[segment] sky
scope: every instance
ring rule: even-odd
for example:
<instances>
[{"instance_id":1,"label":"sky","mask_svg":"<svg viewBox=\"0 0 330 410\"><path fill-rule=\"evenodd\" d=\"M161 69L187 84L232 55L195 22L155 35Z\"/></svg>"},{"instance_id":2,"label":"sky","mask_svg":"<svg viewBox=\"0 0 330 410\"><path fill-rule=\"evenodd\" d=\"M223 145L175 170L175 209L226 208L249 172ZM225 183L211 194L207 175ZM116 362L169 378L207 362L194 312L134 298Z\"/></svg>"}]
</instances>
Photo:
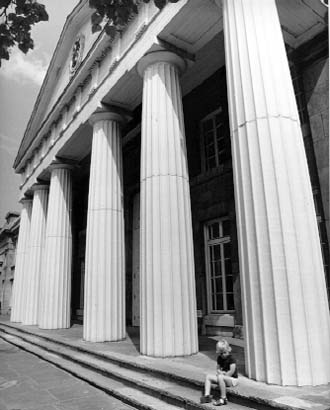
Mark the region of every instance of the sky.
<instances>
[{"instance_id":1,"label":"sky","mask_svg":"<svg viewBox=\"0 0 330 410\"><path fill-rule=\"evenodd\" d=\"M22 138L49 63L67 16L80 0L39 0L40 3L44 4L49 15L49 21L38 23L32 30L32 37L34 41L34 49L25 54L16 49L12 49L10 60L2 62L0 69L0 228L4 225L7 212L12 211L20 212L19 195L20 176L15 173L12 167Z\"/></svg>"}]
</instances>

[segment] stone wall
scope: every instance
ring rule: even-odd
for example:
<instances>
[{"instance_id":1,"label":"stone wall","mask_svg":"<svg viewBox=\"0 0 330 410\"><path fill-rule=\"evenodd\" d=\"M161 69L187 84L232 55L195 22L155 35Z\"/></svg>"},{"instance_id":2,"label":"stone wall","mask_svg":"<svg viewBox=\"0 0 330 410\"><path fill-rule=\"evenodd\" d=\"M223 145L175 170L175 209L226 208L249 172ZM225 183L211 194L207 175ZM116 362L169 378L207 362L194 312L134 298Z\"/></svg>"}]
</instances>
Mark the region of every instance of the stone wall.
<instances>
[{"instance_id":1,"label":"stone wall","mask_svg":"<svg viewBox=\"0 0 330 410\"><path fill-rule=\"evenodd\" d=\"M241 293L240 286L238 252L235 211L234 190L232 172L229 124L227 124L226 155L226 161L221 167L208 171L203 170L202 161L200 126L200 121L209 114L221 107L226 117L228 118L228 110L225 71L223 67L183 99L183 106L184 110L191 192L192 215L194 242L194 250L196 277L197 307L205 315L207 311L206 288L206 273L204 239L204 226L206 222L219 217L228 216L230 220L231 232L231 251L232 269L234 276L234 299L235 309L234 318L235 324L242 325ZM209 331L217 333L216 329L209 327ZM224 327L221 331L233 331Z\"/></svg>"},{"instance_id":2,"label":"stone wall","mask_svg":"<svg viewBox=\"0 0 330 410\"><path fill-rule=\"evenodd\" d=\"M328 58L322 58L315 61L306 67L303 72L304 87L307 106L310 122L313 144L319 179L322 200L328 239L330 237L329 214L329 62Z\"/></svg>"}]
</instances>

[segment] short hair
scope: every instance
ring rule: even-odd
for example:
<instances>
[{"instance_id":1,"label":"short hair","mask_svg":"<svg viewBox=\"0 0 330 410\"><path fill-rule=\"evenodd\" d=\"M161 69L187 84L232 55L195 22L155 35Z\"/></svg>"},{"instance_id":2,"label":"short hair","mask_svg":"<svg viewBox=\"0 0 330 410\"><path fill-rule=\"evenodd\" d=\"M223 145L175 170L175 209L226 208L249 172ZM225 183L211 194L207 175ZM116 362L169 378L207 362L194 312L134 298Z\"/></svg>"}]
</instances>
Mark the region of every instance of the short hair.
<instances>
[{"instance_id":1,"label":"short hair","mask_svg":"<svg viewBox=\"0 0 330 410\"><path fill-rule=\"evenodd\" d=\"M230 353L232 349L226 339L221 339L217 342L216 347L219 352L223 352Z\"/></svg>"}]
</instances>

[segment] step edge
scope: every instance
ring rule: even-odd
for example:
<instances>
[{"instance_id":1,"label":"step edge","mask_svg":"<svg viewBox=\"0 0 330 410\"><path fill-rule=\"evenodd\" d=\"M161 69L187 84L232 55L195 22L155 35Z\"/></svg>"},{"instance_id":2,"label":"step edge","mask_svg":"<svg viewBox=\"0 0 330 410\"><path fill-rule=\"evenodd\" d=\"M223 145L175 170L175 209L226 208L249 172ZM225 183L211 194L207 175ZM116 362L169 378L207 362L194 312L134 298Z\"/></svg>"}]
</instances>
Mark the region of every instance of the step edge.
<instances>
[{"instance_id":1,"label":"step edge","mask_svg":"<svg viewBox=\"0 0 330 410\"><path fill-rule=\"evenodd\" d=\"M135 369L140 369L144 372L150 372L157 375L166 377L171 380L175 380L181 383L192 385L196 388L202 389L204 387L204 383L197 380L164 371L134 362L128 359L127 361L115 357L111 354L103 354L103 352L98 352L92 351L86 347L81 346L77 346L68 341L60 341L47 335L32 332L27 329L6 323L0 322L0 330L2 326L16 330L19 332L31 335L65 347L68 346L74 350L77 350L95 357L100 357L116 364L121 364L125 367L131 367ZM254 396L248 396L237 391L229 389L227 389L228 396L251 403L251 405L255 404L267 406L274 409L281 410L297 410L297 408L295 407L276 402L272 400Z\"/></svg>"},{"instance_id":2,"label":"step edge","mask_svg":"<svg viewBox=\"0 0 330 410\"><path fill-rule=\"evenodd\" d=\"M122 382L125 382L148 395L161 400L166 403L175 402L177 407L183 408L190 407L196 407L202 409L205 407L200 406L198 402L190 400L185 396L179 395L137 380L127 377L116 372L112 372L108 369L103 367L100 365L88 362L88 360L83 360L76 359L64 352L58 352L55 347L49 347L37 344L21 336L6 334L13 336L26 343L47 352L53 353L67 361L70 361L77 365L102 375L102 376Z\"/></svg>"},{"instance_id":3,"label":"step edge","mask_svg":"<svg viewBox=\"0 0 330 410\"><path fill-rule=\"evenodd\" d=\"M35 348L39 349L45 352L45 350L35 345L31 349L18 343L4 338L0 334L0 337L7 342L22 349L23 350L40 358L50 363L63 370L97 388L118 399L126 404L133 406L142 410L159 410L152 406L143 404L140 402L132 399L118 392L114 389L112 389L96 381L93 381L91 377L87 377L80 373L76 370L71 369L69 365L64 365L54 358L52 358L42 354L42 352L38 352ZM62 355L56 355L66 362L71 362L67 359L64 359ZM86 367L75 362L75 365L83 369ZM150 396L157 400L164 401L154 396ZM102 375L100 376L107 377ZM28 344L28 342L24 342ZM95 373L99 375L99 373Z\"/></svg>"}]
</instances>

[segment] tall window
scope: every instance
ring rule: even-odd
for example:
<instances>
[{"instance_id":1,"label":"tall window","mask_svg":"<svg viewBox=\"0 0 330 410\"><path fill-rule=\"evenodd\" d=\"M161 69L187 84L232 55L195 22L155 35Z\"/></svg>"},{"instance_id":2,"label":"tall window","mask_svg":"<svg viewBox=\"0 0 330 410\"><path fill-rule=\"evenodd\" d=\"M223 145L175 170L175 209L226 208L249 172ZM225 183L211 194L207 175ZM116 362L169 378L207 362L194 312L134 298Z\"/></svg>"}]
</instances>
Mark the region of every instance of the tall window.
<instances>
[{"instance_id":1,"label":"tall window","mask_svg":"<svg viewBox=\"0 0 330 410\"><path fill-rule=\"evenodd\" d=\"M230 227L230 222L228 218L221 218L210 222L205 225L205 243L206 265L207 279L208 301L208 309L210 313L214 313L234 310L233 282L233 278L231 262L231 250Z\"/></svg>"},{"instance_id":2,"label":"tall window","mask_svg":"<svg viewBox=\"0 0 330 410\"><path fill-rule=\"evenodd\" d=\"M225 160L228 155L227 141L229 140L229 134L228 121L225 117L221 108L205 117L201 122L202 151L203 153L204 168L206 171L218 167L225 162Z\"/></svg>"}]
</instances>

